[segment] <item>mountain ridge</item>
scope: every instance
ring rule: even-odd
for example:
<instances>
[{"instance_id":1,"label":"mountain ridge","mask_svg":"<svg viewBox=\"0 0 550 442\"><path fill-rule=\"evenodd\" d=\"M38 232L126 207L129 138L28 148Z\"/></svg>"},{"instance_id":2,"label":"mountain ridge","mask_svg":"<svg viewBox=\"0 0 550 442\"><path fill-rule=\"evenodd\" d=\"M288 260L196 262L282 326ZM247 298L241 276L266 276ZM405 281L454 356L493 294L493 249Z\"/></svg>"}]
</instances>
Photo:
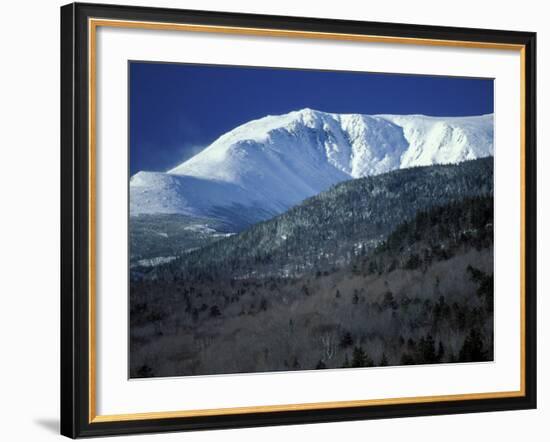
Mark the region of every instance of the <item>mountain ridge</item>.
<instances>
[{"instance_id":1,"label":"mountain ridge","mask_svg":"<svg viewBox=\"0 0 550 442\"><path fill-rule=\"evenodd\" d=\"M373 115L328 113L307 108L282 115L265 117L245 123L224 134L198 154L167 172L139 172L130 179L130 215L146 213L176 213L217 218L245 226L273 217L307 198L324 191L334 184L351 179L378 174L406 167L454 163L493 155L493 114L468 117L434 117L415 115ZM241 220L243 212L247 214L245 220Z\"/></svg>"}]
</instances>

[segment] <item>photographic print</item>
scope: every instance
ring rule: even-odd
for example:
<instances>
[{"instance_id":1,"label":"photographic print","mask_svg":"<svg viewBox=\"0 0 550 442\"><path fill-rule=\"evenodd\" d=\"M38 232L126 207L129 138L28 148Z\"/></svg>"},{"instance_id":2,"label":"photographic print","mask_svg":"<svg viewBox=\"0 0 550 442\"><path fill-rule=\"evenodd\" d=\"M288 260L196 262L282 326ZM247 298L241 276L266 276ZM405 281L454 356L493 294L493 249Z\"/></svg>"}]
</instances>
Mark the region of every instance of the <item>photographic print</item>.
<instances>
[{"instance_id":1,"label":"photographic print","mask_svg":"<svg viewBox=\"0 0 550 442\"><path fill-rule=\"evenodd\" d=\"M493 79L397 74L165 63L130 61L129 66L129 377L141 378L452 363L493 361L493 192L494 136Z\"/></svg>"},{"instance_id":2,"label":"photographic print","mask_svg":"<svg viewBox=\"0 0 550 442\"><path fill-rule=\"evenodd\" d=\"M75 3L61 7L61 104L60 361L61 433L71 438L173 431L186 431L528 409L537 408L536 295L536 33L530 32L204 11Z\"/></svg>"}]
</instances>

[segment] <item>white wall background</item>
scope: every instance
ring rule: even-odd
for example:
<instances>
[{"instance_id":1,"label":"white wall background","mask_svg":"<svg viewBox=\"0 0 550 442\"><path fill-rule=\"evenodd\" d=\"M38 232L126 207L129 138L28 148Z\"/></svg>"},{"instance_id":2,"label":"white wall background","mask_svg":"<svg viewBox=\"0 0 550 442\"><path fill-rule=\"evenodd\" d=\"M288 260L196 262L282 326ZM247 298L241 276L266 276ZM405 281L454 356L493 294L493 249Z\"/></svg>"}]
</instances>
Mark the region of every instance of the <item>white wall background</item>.
<instances>
[{"instance_id":1,"label":"white wall background","mask_svg":"<svg viewBox=\"0 0 550 442\"><path fill-rule=\"evenodd\" d=\"M0 385L0 439L12 441L40 441L58 439L59 380L59 48L59 7L63 2L56 0L28 0L3 4L0 31L1 64L0 71L0 224L0 333L1 340ZM503 1L466 0L445 4L439 0L394 0L386 2L359 2L355 0L322 3L285 0L262 2L251 0L148 0L142 1L120 0L127 4L365 20L534 31L538 32L538 72L539 266L539 410L327 424L128 437L124 440L250 441L293 440L333 441L345 438L378 440L439 441L492 440L496 441L529 440L545 440L550 433L550 391L548 379L550 323L542 318L549 304L545 297L544 262L550 251L550 243L543 227L550 216L549 201L545 200L544 189L550 186L550 176L542 173L549 153L543 148L549 140L544 125L547 118L546 106L550 101L547 84L549 65L547 55L550 47L549 16L544 3L532 0L514 4L508 8Z\"/></svg>"}]
</instances>

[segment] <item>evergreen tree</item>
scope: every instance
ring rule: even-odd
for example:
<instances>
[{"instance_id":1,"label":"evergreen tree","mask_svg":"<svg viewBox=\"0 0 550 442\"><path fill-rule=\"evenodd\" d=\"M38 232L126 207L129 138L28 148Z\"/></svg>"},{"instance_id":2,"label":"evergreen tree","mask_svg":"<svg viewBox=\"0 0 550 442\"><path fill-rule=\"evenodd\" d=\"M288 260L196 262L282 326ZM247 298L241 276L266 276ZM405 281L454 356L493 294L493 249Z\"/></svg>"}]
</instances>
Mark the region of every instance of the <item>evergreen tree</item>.
<instances>
[{"instance_id":1,"label":"evergreen tree","mask_svg":"<svg viewBox=\"0 0 550 442\"><path fill-rule=\"evenodd\" d=\"M317 364L315 368L316 369L325 369L327 368L325 363L320 359Z\"/></svg>"},{"instance_id":2,"label":"evergreen tree","mask_svg":"<svg viewBox=\"0 0 550 442\"><path fill-rule=\"evenodd\" d=\"M493 274L487 274L478 269L475 268L468 264L467 271L471 276L471 280L478 284L477 291L476 289L477 294L484 302L485 307L488 312L492 313L494 308L494 281Z\"/></svg>"},{"instance_id":3,"label":"evergreen tree","mask_svg":"<svg viewBox=\"0 0 550 442\"><path fill-rule=\"evenodd\" d=\"M354 347L351 364L351 367L363 367L365 362L365 356L366 356L362 348L358 346Z\"/></svg>"},{"instance_id":4,"label":"evergreen tree","mask_svg":"<svg viewBox=\"0 0 550 442\"><path fill-rule=\"evenodd\" d=\"M348 331L343 334L340 341L340 347L342 348L346 348L351 346L352 344L353 346L353 338L350 332Z\"/></svg>"},{"instance_id":5,"label":"evergreen tree","mask_svg":"<svg viewBox=\"0 0 550 442\"><path fill-rule=\"evenodd\" d=\"M459 362L470 362L485 361L487 358L487 353L484 349L483 343L480 332L477 328L473 328L465 339L462 347L459 354Z\"/></svg>"},{"instance_id":6,"label":"evergreen tree","mask_svg":"<svg viewBox=\"0 0 550 442\"><path fill-rule=\"evenodd\" d=\"M355 346L353 352L353 356L352 358L351 367L370 367L374 366L374 362L372 360L364 350L359 346Z\"/></svg>"},{"instance_id":7,"label":"evergreen tree","mask_svg":"<svg viewBox=\"0 0 550 442\"><path fill-rule=\"evenodd\" d=\"M351 366L350 362L349 361L347 353L345 356L344 362L342 366L342 368L350 368Z\"/></svg>"},{"instance_id":8,"label":"evergreen tree","mask_svg":"<svg viewBox=\"0 0 550 442\"><path fill-rule=\"evenodd\" d=\"M443 360L444 352L445 354L444 347L441 341L439 341L438 349L437 354L437 362L441 362Z\"/></svg>"},{"instance_id":9,"label":"evergreen tree","mask_svg":"<svg viewBox=\"0 0 550 442\"><path fill-rule=\"evenodd\" d=\"M419 342L418 346L418 350L419 356L418 358L421 363L433 363L437 362L437 359L435 347L435 342L432 336L429 333L426 337L422 337Z\"/></svg>"},{"instance_id":10,"label":"evergreen tree","mask_svg":"<svg viewBox=\"0 0 550 442\"><path fill-rule=\"evenodd\" d=\"M406 352L407 353L403 353L401 359L401 365L414 365L415 363L415 361L412 355Z\"/></svg>"}]
</instances>

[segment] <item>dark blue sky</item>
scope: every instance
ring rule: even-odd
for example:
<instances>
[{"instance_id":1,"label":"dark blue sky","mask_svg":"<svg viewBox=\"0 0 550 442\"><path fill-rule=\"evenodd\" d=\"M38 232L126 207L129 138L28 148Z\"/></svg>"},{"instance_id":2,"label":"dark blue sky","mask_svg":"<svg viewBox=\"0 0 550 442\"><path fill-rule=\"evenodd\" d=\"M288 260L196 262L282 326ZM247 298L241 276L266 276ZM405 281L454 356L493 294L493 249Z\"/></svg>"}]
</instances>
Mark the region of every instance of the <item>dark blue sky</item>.
<instances>
[{"instance_id":1,"label":"dark blue sky","mask_svg":"<svg viewBox=\"0 0 550 442\"><path fill-rule=\"evenodd\" d=\"M268 115L281 114L307 107L327 112L377 114L382 113L445 116L479 115L493 112L493 80L427 76L343 72L177 64L130 62L130 174L141 170L165 171L197 153L224 133L245 122Z\"/></svg>"}]
</instances>

